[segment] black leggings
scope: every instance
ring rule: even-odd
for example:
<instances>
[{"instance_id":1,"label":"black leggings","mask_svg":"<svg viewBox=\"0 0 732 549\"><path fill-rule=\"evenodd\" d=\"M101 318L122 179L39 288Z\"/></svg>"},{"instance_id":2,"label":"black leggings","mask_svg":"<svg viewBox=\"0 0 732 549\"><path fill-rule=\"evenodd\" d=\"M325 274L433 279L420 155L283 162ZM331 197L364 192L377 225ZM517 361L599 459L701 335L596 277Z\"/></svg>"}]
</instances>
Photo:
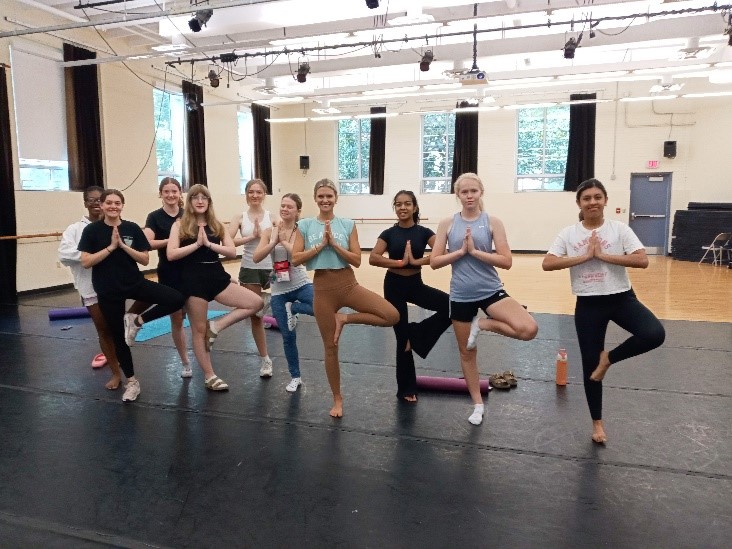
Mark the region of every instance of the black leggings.
<instances>
[{"instance_id":1,"label":"black leggings","mask_svg":"<svg viewBox=\"0 0 732 549\"><path fill-rule=\"evenodd\" d=\"M411 347L420 357L425 358L441 336L451 324L449 316L449 294L424 284L420 273L409 276L402 276L387 271L384 281L384 297L398 310L400 317L398 323L393 326L397 342L396 357L396 376L398 389L397 397L417 394L415 366L412 351L404 351L408 340ZM408 302L427 310L435 311L435 314L418 323L408 321Z\"/></svg>"},{"instance_id":2,"label":"black leggings","mask_svg":"<svg viewBox=\"0 0 732 549\"><path fill-rule=\"evenodd\" d=\"M156 303L156 305L142 314L142 320L146 322L166 316L179 310L183 307L186 298L178 291L165 285L153 282L145 279L132 291L125 295L118 295L113 298L99 296L99 306L107 324L114 343L117 356L121 369L127 378L134 376L134 369L130 349L125 340L124 319L126 299L132 299L146 303Z\"/></svg>"},{"instance_id":3,"label":"black leggings","mask_svg":"<svg viewBox=\"0 0 732 549\"><path fill-rule=\"evenodd\" d=\"M575 313L575 325L582 358L583 376L585 392L592 419L597 420L602 419L602 382L591 381L590 376L598 365L600 354L605 349L605 335L610 320L633 335L609 352L609 359L611 364L642 354L660 346L665 341L665 329L654 314L641 303L632 289L618 294L595 296L577 296Z\"/></svg>"}]
</instances>

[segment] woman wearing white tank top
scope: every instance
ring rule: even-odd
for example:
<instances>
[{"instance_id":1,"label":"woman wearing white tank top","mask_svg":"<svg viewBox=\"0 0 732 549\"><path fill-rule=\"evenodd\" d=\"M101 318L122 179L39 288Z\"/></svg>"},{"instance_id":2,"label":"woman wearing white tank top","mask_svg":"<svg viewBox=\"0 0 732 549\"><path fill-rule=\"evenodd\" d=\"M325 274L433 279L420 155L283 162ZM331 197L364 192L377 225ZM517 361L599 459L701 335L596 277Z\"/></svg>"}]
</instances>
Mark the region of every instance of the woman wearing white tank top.
<instances>
[{"instance_id":1,"label":"woman wearing white tank top","mask_svg":"<svg viewBox=\"0 0 732 549\"><path fill-rule=\"evenodd\" d=\"M475 408L468 421L477 426L482 423L484 408L480 387L477 359L477 336L480 330L490 331L516 339L529 340L534 338L538 330L536 322L520 304L503 290L495 268L509 269L512 265L512 256L503 224L498 218L486 214L483 209L482 198L484 190L480 179L475 173L464 173L455 181L455 193L463 208L457 215L440 221L429 265L435 270L452 264L452 276L450 292L450 315L460 353L461 367ZM478 313L481 308L488 318L480 318Z\"/></svg>"},{"instance_id":2,"label":"woman wearing white tank top","mask_svg":"<svg viewBox=\"0 0 732 549\"><path fill-rule=\"evenodd\" d=\"M253 253L260 241L261 234L267 229L272 227L277 220L271 218L270 212L264 209L263 205L267 190L264 182L259 179L252 179L245 185L245 195L248 207L243 213L234 217L228 228L229 234L233 239L236 246L243 245L242 258L242 263L239 274L239 281L242 286L265 298L265 305L259 313L250 317L252 335L254 339L260 358L260 377L272 377L273 365L268 353L264 327L261 316L267 308L269 297L268 292L263 295L263 291L269 288L272 266L271 259L267 258L257 265L252 259Z\"/></svg>"}]
</instances>

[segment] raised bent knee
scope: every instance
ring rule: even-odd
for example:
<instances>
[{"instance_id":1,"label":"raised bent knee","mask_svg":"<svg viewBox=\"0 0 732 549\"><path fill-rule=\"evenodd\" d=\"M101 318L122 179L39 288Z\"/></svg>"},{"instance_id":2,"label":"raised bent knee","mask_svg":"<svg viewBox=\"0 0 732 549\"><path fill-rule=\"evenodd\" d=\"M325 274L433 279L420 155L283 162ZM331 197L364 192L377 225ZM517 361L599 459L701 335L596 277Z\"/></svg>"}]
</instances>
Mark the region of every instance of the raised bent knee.
<instances>
[{"instance_id":1,"label":"raised bent knee","mask_svg":"<svg viewBox=\"0 0 732 549\"><path fill-rule=\"evenodd\" d=\"M532 318L531 322L527 322L516 327L517 336L519 340L527 341L531 340L535 338L538 332L538 325Z\"/></svg>"},{"instance_id":2,"label":"raised bent knee","mask_svg":"<svg viewBox=\"0 0 732 549\"><path fill-rule=\"evenodd\" d=\"M393 326L398 323L400 319L400 315L398 311L395 307L392 306L386 311L385 318L386 323L385 326Z\"/></svg>"}]
</instances>

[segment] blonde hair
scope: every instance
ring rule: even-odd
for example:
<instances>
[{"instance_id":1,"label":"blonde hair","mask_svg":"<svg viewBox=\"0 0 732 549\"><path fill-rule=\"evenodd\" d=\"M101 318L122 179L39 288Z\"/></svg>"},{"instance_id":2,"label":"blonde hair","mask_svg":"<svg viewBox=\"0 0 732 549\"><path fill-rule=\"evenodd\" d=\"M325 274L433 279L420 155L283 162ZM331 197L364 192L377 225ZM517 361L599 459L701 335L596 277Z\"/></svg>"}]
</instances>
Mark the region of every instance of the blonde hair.
<instances>
[{"instance_id":1,"label":"blonde hair","mask_svg":"<svg viewBox=\"0 0 732 549\"><path fill-rule=\"evenodd\" d=\"M192 204L192 198L200 194L205 195L208 199L208 207L205 214L206 222L210 229L211 233L219 238L223 242L225 234L224 225L218 221L215 215L212 198L209 190L205 185L197 184L191 187L186 198L184 210L180 222L180 240L192 239L196 239L198 235L199 229L195 211Z\"/></svg>"},{"instance_id":2,"label":"blonde hair","mask_svg":"<svg viewBox=\"0 0 732 549\"><path fill-rule=\"evenodd\" d=\"M454 186L456 197L459 194L460 188L463 182L469 180L473 180L477 182L482 194L484 194L484 187L482 181L478 175L471 172L467 172L460 175L456 180ZM484 211L484 205L481 197L479 200L479 205L480 211Z\"/></svg>"},{"instance_id":3,"label":"blonde hair","mask_svg":"<svg viewBox=\"0 0 732 549\"><path fill-rule=\"evenodd\" d=\"M317 189L324 187L327 187L333 190L337 198L338 195L338 190L336 184L331 180L327 178L323 178L315 183L314 188L314 197L317 193Z\"/></svg>"},{"instance_id":4,"label":"blonde hair","mask_svg":"<svg viewBox=\"0 0 732 549\"><path fill-rule=\"evenodd\" d=\"M268 191L267 187L263 180L259 179L252 179L246 183L245 188L245 198L248 205L249 201L248 192L252 186L256 184L260 185L264 195L266 196Z\"/></svg>"}]
</instances>

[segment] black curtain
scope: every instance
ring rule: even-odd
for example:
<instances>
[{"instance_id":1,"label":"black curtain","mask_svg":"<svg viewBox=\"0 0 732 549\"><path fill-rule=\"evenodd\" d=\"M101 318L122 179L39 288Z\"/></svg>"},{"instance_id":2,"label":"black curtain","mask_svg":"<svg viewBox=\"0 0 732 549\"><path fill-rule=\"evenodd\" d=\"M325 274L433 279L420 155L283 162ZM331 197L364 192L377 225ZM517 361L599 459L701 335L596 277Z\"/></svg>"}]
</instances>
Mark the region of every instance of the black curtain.
<instances>
[{"instance_id":1,"label":"black curtain","mask_svg":"<svg viewBox=\"0 0 732 549\"><path fill-rule=\"evenodd\" d=\"M16 236L16 219L13 159L11 144L10 119L9 102L5 67L0 66L0 236ZM17 303L17 296L16 272L17 268L17 240L13 239L0 240L0 303Z\"/></svg>"},{"instance_id":2,"label":"black curtain","mask_svg":"<svg viewBox=\"0 0 732 549\"><path fill-rule=\"evenodd\" d=\"M574 192L582 181L594 177L595 146L596 108L595 102L586 104L570 105L569 138L567 161L565 175L564 190ZM596 94L570 94L570 101L592 100L596 99Z\"/></svg>"},{"instance_id":3,"label":"black curtain","mask_svg":"<svg viewBox=\"0 0 732 549\"><path fill-rule=\"evenodd\" d=\"M187 189L196 184L207 185L205 138L205 127L203 101L203 88L185 80L181 82L186 112L186 136L187 170L184 176L183 186Z\"/></svg>"},{"instance_id":4,"label":"black curtain","mask_svg":"<svg viewBox=\"0 0 732 549\"><path fill-rule=\"evenodd\" d=\"M454 193L454 184L456 180L461 174L470 172L477 173L478 163L478 112L461 112L457 111L455 119L455 133L451 188L451 192ZM468 102L462 101L457 104L457 108L460 109L472 107Z\"/></svg>"},{"instance_id":5,"label":"black curtain","mask_svg":"<svg viewBox=\"0 0 732 549\"><path fill-rule=\"evenodd\" d=\"M69 172L69 189L78 191L94 185L104 186L104 181L99 100L98 69L97 64L64 68L67 124L67 141ZM96 58L96 53L64 42L63 47L64 61L82 61Z\"/></svg>"},{"instance_id":6,"label":"black curtain","mask_svg":"<svg viewBox=\"0 0 732 549\"><path fill-rule=\"evenodd\" d=\"M267 187L268 194L272 194L271 137L270 130L270 126L267 121L270 117L270 109L271 108L253 103L251 109L253 122L254 142L255 172L255 177L261 179Z\"/></svg>"},{"instance_id":7,"label":"black curtain","mask_svg":"<svg viewBox=\"0 0 732 549\"><path fill-rule=\"evenodd\" d=\"M372 118L370 126L369 176L370 195L383 195L384 189L385 153L386 125L386 118ZM386 107L372 107L370 110L371 114L382 114L386 113Z\"/></svg>"}]
</instances>

